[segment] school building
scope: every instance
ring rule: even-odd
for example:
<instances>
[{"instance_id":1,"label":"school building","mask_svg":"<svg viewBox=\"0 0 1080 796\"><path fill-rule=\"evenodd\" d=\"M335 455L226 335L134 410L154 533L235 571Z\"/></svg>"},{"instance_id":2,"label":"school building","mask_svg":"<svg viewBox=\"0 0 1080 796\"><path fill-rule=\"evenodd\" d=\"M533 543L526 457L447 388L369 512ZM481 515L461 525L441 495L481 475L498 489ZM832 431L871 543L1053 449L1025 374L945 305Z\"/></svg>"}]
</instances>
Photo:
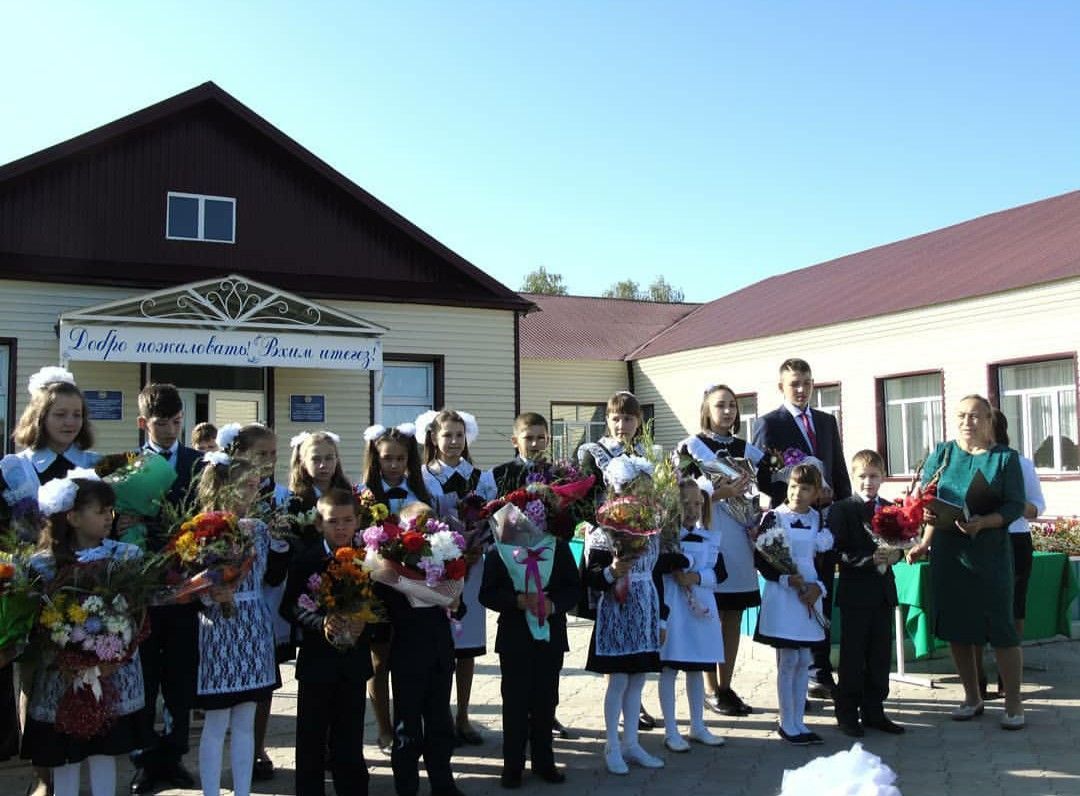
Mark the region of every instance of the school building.
<instances>
[{"instance_id":1,"label":"school building","mask_svg":"<svg viewBox=\"0 0 1080 796\"><path fill-rule=\"evenodd\" d=\"M725 382L738 392L745 434L756 415L780 405L776 368L788 356L809 360L817 382L815 405L838 416L846 452L875 447L885 455L895 490L933 443L952 435L952 407L968 392L989 395L1009 416L1014 446L1036 461L1051 514L1080 514L1077 387L1080 303L1080 191L1063 195L771 278L699 306L515 293L457 255L210 82L94 130L0 167L0 443L10 453L12 424L25 405L27 377L44 365L66 362L88 397L100 452L128 449L138 444L136 394L150 380L174 382L184 392L187 423L262 420L279 431L283 476L287 439L304 429L328 428L342 435L346 472L360 477L364 427L375 421L392 425L444 404L473 411L482 429L473 457L485 468L511 456L508 434L517 411L538 411L551 419L555 455L570 456L581 442L603 434L603 403L617 389L634 390L655 422L657 441L668 447L697 428L701 391L705 384Z\"/></svg>"},{"instance_id":2,"label":"school building","mask_svg":"<svg viewBox=\"0 0 1080 796\"><path fill-rule=\"evenodd\" d=\"M745 436L755 417L780 405L777 368L786 357L801 357L812 365L816 383L814 406L838 416L846 455L870 447L884 454L891 480L884 490L895 496L931 446L954 435L953 409L965 394L985 394L1008 415L1012 445L1036 462L1050 516L1080 514L1080 458L1078 454L1077 359L1080 337L1080 192L1073 192L770 278L702 305L656 305L591 298L527 295L543 312L528 315L522 322L522 408L550 415L559 450L568 450L603 433L603 403L615 389L632 389L654 419L656 439L667 448L698 428L701 391L708 384L725 383L737 391Z\"/></svg>"},{"instance_id":3,"label":"school building","mask_svg":"<svg viewBox=\"0 0 1080 796\"><path fill-rule=\"evenodd\" d=\"M66 362L88 398L100 452L129 449L138 443L136 395L149 380L174 382L184 394L186 423L264 420L279 431L279 476L287 466L287 441L298 431L328 427L341 435L347 473L360 478L364 428L375 421L393 425L445 404L469 409L485 431L474 452L487 465L504 458L507 442L492 432L509 431L517 408L519 319L532 304L454 253L215 85L210 82L0 168L0 408L5 452L11 452L11 427L25 405L27 377L44 365Z\"/></svg>"}]
</instances>

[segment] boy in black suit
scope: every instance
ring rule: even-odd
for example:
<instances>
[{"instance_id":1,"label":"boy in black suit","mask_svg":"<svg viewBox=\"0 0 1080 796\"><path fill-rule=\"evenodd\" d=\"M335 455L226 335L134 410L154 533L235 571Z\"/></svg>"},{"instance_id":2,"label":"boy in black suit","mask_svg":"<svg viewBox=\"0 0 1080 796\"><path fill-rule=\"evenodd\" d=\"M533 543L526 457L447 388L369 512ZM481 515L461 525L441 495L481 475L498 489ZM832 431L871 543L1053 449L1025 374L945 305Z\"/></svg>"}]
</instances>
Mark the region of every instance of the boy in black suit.
<instances>
[{"instance_id":1,"label":"boy in black suit","mask_svg":"<svg viewBox=\"0 0 1080 796\"><path fill-rule=\"evenodd\" d=\"M876 451L862 449L852 459L852 476L857 494L833 504L829 513L829 526L834 535L840 570L835 603L841 611L843 630L838 668L839 680L835 697L835 716L841 731L852 737L862 737L866 726L893 734L904 733L904 728L885 717L883 704L888 694L893 610L897 604L897 593L891 565L900 559L900 552L879 549L865 528L871 522L876 510L888 504L877 495L884 472L884 461Z\"/></svg>"},{"instance_id":2,"label":"boy in black suit","mask_svg":"<svg viewBox=\"0 0 1080 796\"><path fill-rule=\"evenodd\" d=\"M831 492L830 500L842 500L851 496L851 487L837 423L832 415L810 407L814 384L810 366L804 359L790 358L781 363L779 388L785 398L782 406L758 418L753 429L753 445L764 451L782 451L788 448L797 448L821 460L824 466L824 475ZM835 685L830 657L831 639L827 628L824 641L812 647L811 682L808 695L820 698L831 698ZM832 604L832 588L836 567L835 551L830 551L818 556L815 562L821 582L827 587L823 600L824 616L830 615ZM764 467L759 488L770 496L774 507L782 504L786 498L786 485L781 482L771 482Z\"/></svg>"},{"instance_id":3,"label":"boy in black suit","mask_svg":"<svg viewBox=\"0 0 1080 796\"><path fill-rule=\"evenodd\" d=\"M561 783L566 775L555 766L551 733L558 696L558 682L567 646L566 611L576 606L581 594L578 571L567 541L552 539L554 545L550 572L542 595L518 591L499 552L495 549L487 554L479 598L482 605L499 613L496 650L500 657L503 732L503 767L501 781L503 787L516 788L521 785L527 744L531 747L532 771L547 782ZM527 614L538 614L538 599L545 600L545 632L530 625Z\"/></svg>"},{"instance_id":4,"label":"boy in black suit","mask_svg":"<svg viewBox=\"0 0 1080 796\"><path fill-rule=\"evenodd\" d=\"M156 702L159 689L164 699L167 716L164 731L153 746L131 755L137 770L130 789L135 794L151 793L164 785L190 789L196 787L195 779L180 762L188 750L190 708L193 701L198 662L197 626L198 606L193 604L158 606L150 609L151 634L139 647L144 679L146 706L144 713L148 737L152 737ZM167 459L177 472L177 477L165 500L176 508L185 502L201 465L202 453L181 443L180 437L183 421L183 403L175 385L152 383L143 388L138 397L139 412L138 427L147 436L143 451L158 453ZM118 530L131 521L145 521L148 529L147 547L156 553L167 541L169 529L159 518L122 518L117 521Z\"/></svg>"},{"instance_id":5,"label":"boy in black suit","mask_svg":"<svg viewBox=\"0 0 1080 796\"><path fill-rule=\"evenodd\" d=\"M542 415L532 412L518 414L514 422L512 440L518 455L512 460L496 466L492 472L494 481L501 496L524 485L526 477L535 464L544 460L550 443L549 430L547 421Z\"/></svg>"},{"instance_id":6,"label":"boy in black suit","mask_svg":"<svg viewBox=\"0 0 1080 796\"><path fill-rule=\"evenodd\" d=\"M315 525L324 540L306 549L291 565L279 613L303 631L296 666L296 678L299 684L296 726L296 756L295 793L299 796L324 796L324 760L328 742L330 751L330 766L336 793L360 796L368 793L369 776L363 754L363 739L367 681L373 674L368 640L363 636L365 622L310 610L301 605L300 597L306 592L309 578L326 570L337 548L350 545L357 530L357 501L351 491L332 489L317 499ZM356 639L351 645L345 645L343 638Z\"/></svg>"}]
</instances>

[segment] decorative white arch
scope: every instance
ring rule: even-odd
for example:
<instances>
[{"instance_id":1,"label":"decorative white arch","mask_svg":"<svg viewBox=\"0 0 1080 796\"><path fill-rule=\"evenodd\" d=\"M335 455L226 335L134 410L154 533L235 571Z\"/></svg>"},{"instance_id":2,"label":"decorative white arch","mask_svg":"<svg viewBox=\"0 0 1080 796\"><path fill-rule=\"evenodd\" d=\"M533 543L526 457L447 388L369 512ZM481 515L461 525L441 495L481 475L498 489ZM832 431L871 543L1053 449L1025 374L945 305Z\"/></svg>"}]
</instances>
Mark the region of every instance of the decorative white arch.
<instances>
[{"instance_id":1,"label":"decorative white arch","mask_svg":"<svg viewBox=\"0 0 1080 796\"><path fill-rule=\"evenodd\" d=\"M371 371L374 384L374 422L381 422L383 378L381 338L387 328L256 281L234 274L128 298L62 314L59 320L60 362L79 361L200 364L234 367L291 367Z\"/></svg>"}]
</instances>

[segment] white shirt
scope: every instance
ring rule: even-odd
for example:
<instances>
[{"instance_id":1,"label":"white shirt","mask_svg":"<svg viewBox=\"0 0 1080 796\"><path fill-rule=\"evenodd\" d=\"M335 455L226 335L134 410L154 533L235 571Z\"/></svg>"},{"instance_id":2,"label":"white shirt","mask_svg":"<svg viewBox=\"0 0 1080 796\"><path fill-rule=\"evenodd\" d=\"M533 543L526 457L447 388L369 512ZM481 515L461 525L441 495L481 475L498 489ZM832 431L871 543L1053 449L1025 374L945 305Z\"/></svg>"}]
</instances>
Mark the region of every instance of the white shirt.
<instances>
[{"instance_id":1,"label":"white shirt","mask_svg":"<svg viewBox=\"0 0 1080 796\"><path fill-rule=\"evenodd\" d=\"M816 435L816 429L809 405L804 411L789 402L785 401L784 406L793 417L798 428L802 434L810 450L814 451L815 447L812 443L807 432L806 427L801 418L805 413L810 427Z\"/></svg>"},{"instance_id":2,"label":"white shirt","mask_svg":"<svg viewBox=\"0 0 1080 796\"><path fill-rule=\"evenodd\" d=\"M1026 503L1030 503L1035 506L1039 515L1045 511L1046 505L1041 488L1041 484L1033 462L1023 455L1018 455L1024 481ZM1030 523L1022 514L1008 526L1008 533L1030 533Z\"/></svg>"},{"instance_id":3,"label":"white shirt","mask_svg":"<svg viewBox=\"0 0 1080 796\"><path fill-rule=\"evenodd\" d=\"M166 459L175 472L177 468L178 451L180 443L178 438L170 448L163 448L148 440L145 446L145 450L155 453L162 454L168 452L169 456Z\"/></svg>"}]
</instances>

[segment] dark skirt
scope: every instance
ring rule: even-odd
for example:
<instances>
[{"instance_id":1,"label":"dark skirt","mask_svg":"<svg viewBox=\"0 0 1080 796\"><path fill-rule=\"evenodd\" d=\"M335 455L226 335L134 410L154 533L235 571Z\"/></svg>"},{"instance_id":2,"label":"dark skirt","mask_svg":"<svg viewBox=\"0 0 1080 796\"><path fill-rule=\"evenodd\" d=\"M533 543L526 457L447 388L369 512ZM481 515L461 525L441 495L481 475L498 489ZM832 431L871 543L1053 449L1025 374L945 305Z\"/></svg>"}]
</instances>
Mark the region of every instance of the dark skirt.
<instances>
[{"instance_id":1,"label":"dark skirt","mask_svg":"<svg viewBox=\"0 0 1080 796\"><path fill-rule=\"evenodd\" d=\"M779 649L791 649L810 648L821 643L820 641L814 642L788 639L784 638L766 635L761 632L758 624L755 628L753 639L754 641L760 643Z\"/></svg>"},{"instance_id":2,"label":"dark skirt","mask_svg":"<svg viewBox=\"0 0 1080 796\"><path fill-rule=\"evenodd\" d=\"M934 611L934 632L937 637L952 643L978 645L989 643L996 648L1018 647L1020 640L1013 621L1013 554L1007 532L1004 528L986 529L972 538L952 527L935 531L930 557L930 569Z\"/></svg>"},{"instance_id":3,"label":"dark skirt","mask_svg":"<svg viewBox=\"0 0 1080 796\"><path fill-rule=\"evenodd\" d=\"M661 668L659 652L644 652L617 656L597 655L595 649L595 624L590 642L585 670L601 674L622 673L636 673L659 672Z\"/></svg>"},{"instance_id":4,"label":"dark skirt","mask_svg":"<svg viewBox=\"0 0 1080 796\"><path fill-rule=\"evenodd\" d=\"M273 692L281 688L282 683L279 669L276 669L276 681L273 685L244 691L205 695L196 695L193 707L203 710L220 710L227 709L246 702L263 702L271 700Z\"/></svg>"},{"instance_id":5,"label":"dark skirt","mask_svg":"<svg viewBox=\"0 0 1080 796\"><path fill-rule=\"evenodd\" d=\"M19 755L20 733L17 692L14 679L14 665L10 663L0 669L0 762Z\"/></svg>"},{"instance_id":6,"label":"dark skirt","mask_svg":"<svg viewBox=\"0 0 1080 796\"><path fill-rule=\"evenodd\" d=\"M370 644L389 644L393 636L393 625L389 622L371 622L366 625L366 631L368 638Z\"/></svg>"},{"instance_id":7,"label":"dark skirt","mask_svg":"<svg viewBox=\"0 0 1080 796\"><path fill-rule=\"evenodd\" d=\"M486 654L486 646L481 647L463 648L455 648L455 659L470 659L482 656Z\"/></svg>"},{"instance_id":8,"label":"dark skirt","mask_svg":"<svg viewBox=\"0 0 1080 796\"><path fill-rule=\"evenodd\" d=\"M718 610L725 611L743 610L761 605L761 598L760 591L754 589L753 591L722 593L719 592L715 593L715 599Z\"/></svg>"},{"instance_id":9,"label":"dark skirt","mask_svg":"<svg viewBox=\"0 0 1080 796\"><path fill-rule=\"evenodd\" d=\"M662 660L661 667L685 672L692 671L700 671L705 672L715 670L717 663L690 662L670 661Z\"/></svg>"},{"instance_id":10,"label":"dark skirt","mask_svg":"<svg viewBox=\"0 0 1080 796\"><path fill-rule=\"evenodd\" d=\"M150 746L152 739L146 730L146 723L141 710L125 716L118 717L108 731L100 736L84 741L56 731L55 725L28 718L23 736L21 758L32 760L33 766L51 768L83 761L93 755L117 756Z\"/></svg>"}]
</instances>

